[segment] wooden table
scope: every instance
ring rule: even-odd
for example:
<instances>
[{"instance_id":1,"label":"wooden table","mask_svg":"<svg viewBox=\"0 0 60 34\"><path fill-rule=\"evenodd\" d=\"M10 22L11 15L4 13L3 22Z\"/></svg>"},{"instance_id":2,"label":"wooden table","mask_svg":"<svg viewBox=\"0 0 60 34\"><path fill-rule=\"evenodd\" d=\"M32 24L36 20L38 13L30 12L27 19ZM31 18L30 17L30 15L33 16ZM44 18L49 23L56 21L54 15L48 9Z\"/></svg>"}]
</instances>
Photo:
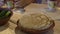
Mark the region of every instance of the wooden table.
<instances>
[{"instance_id":1,"label":"wooden table","mask_svg":"<svg viewBox=\"0 0 60 34\"><path fill-rule=\"evenodd\" d=\"M17 26L16 24L17 22L16 23L13 23L9 21L9 25L5 25L5 26L0 27L0 34L27 34L20 31L16 28ZM60 21L57 20L55 20L55 26L54 29L46 33L46 34L60 34ZM38 10L39 9L39 7L43 9L44 8L44 5L42 3L43 7L41 7L39 6L40 4L31 4L25 8L27 12L29 11L30 12L30 11L37 11L38 10L38 11L41 11L41 10ZM21 14L18 13L13 13L13 16L11 17L11 21L13 19L14 21L17 21L18 19L20 19ZM53 14L54 15L54 13L50 13L50 12L46 13L47 14L50 16L51 15ZM27 7L31 6L30 8L27 8ZM35 8L36 10L33 10ZM31 5L33 5L33 7ZM36 8L34 6L36 6ZM49 15L48 13L50 13ZM19 16L17 17L17 16ZM33 7L34 7L34 8ZM43 11L42 11L43 12ZM44 12L45 13L45 12Z\"/></svg>"},{"instance_id":2,"label":"wooden table","mask_svg":"<svg viewBox=\"0 0 60 34\"><path fill-rule=\"evenodd\" d=\"M40 4L32 3L23 9L27 10L25 11L28 12L35 11L33 12L37 11L36 12L38 11L46 14L52 18L52 19L56 20L60 20L60 8L56 7L57 11L55 12L50 12L46 10L48 7L48 5L46 4Z\"/></svg>"},{"instance_id":3,"label":"wooden table","mask_svg":"<svg viewBox=\"0 0 60 34\"><path fill-rule=\"evenodd\" d=\"M0 34L25 34L27 33L22 32L16 28L18 26L16 24L9 21L8 24L9 22L8 26L7 24L1 27L0 28ZM57 21L55 21L55 25L54 29L46 33L47 34L60 34L60 21L55 20ZM20 17L18 14L18 13L14 14L13 13L12 19L14 16L17 17L16 16ZM15 20L19 18L17 18L14 18Z\"/></svg>"},{"instance_id":4,"label":"wooden table","mask_svg":"<svg viewBox=\"0 0 60 34\"><path fill-rule=\"evenodd\" d=\"M14 23L9 21L8 24L9 22L8 26L7 24L1 27L0 28L0 34L27 34L22 32L16 28L17 27L16 22L17 23L16 21L21 18L18 18L22 15L18 13L13 13L13 17L12 15L11 20L13 19L16 23ZM55 25L54 29L46 33L47 34L60 34L60 21L55 20ZM18 17L17 18L17 16L18 16Z\"/></svg>"},{"instance_id":5,"label":"wooden table","mask_svg":"<svg viewBox=\"0 0 60 34\"><path fill-rule=\"evenodd\" d=\"M59 27L60 26L60 8L56 7L57 10L56 12L48 12L48 11L46 11L46 8L49 8L47 7L47 4L36 4L36 3L33 3L24 8L26 10L26 12L31 12L34 11L35 12L36 11L36 12L38 11L43 13L46 14L47 16L50 16L53 19L55 20L55 28L54 28L54 32L53 33L50 33L50 34L60 34L60 27ZM48 33L49 34L49 33Z\"/></svg>"}]
</instances>

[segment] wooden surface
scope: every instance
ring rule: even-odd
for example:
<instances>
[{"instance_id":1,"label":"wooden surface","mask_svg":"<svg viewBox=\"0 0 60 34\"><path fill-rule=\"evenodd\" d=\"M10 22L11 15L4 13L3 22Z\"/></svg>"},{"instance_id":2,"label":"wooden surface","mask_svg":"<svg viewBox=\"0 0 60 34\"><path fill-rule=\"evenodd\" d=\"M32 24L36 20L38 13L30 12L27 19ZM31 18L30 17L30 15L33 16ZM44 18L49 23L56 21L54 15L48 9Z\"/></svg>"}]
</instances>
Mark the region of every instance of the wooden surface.
<instances>
[{"instance_id":1,"label":"wooden surface","mask_svg":"<svg viewBox=\"0 0 60 34\"><path fill-rule=\"evenodd\" d=\"M0 27L0 34L28 34L21 31L16 28L17 26L17 25L11 22L7 22L10 23ZM44 33L45 34L60 34L60 21L55 21L55 25L54 29L48 32Z\"/></svg>"},{"instance_id":2,"label":"wooden surface","mask_svg":"<svg viewBox=\"0 0 60 34\"><path fill-rule=\"evenodd\" d=\"M52 19L57 20L59 19L60 21L60 8L58 7L55 8L58 9L54 12L51 12L47 11L48 7L48 5L46 4L41 4L31 3L31 4L24 8L26 12L30 12L35 11L33 12L37 11L36 12L38 11L43 13L46 14L46 15L51 17Z\"/></svg>"},{"instance_id":3,"label":"wooden surface","mask_svg":"<svg viewBox=\"0 0 60 34\"><path fill-rule=\"evenodd\" d=\"M17 25L14 23L9 21L8 24L5 25L0 27L0 34L27 34L17 29ZM60 21L55 20L55 25L54 29L48 32L44 33L45 34L60 34ZM14 17L19 16L17 17L21 17L17 14L19 13L16 13L15 16L13 15ZM15 22L16 19L20 19L19 18L15 18L14 19ZM12 18L12 17L11 16L11 18Z\"/></svg>"},{"instance_id":4,"label":"wooden surface","mask_svg":"<svg viewBox=\"0 0 60 34\"><path fill-rule=\"evenodd\" d=\"M10 21L16 24L17 24L17 22L20 18L22 14L21 13L13 12L13 14L11 18L10 17Z\"/></svg>"},{"instance_id":5,"label":"wooden surface","mask_svg":"<svg viewBox=\"0 0 60 34\"><path fill-rule=\"evenodd\" d=\"M22 0L13 0L15 1L14 4L15 7L24 7L33 2L35 1L33 0L24 0L26 1ZM16 1L17 1L17 2L16 3Z\"/></svg>"},{"instance_id":6,"label":"wooden surface","mask_svg":"<svg viewBox=\"0 0 60 34\"><path fill-rule=\"evenodd\" d=\"M27 34L22 32L16 28L18 26L16 25L17 22L16 22L20 18L21 14L18 13L14 13L13 16L11 17L11 20L15 21L15 23L9 21L8 24L5 25L0 27L0 34ZM55 26L54 29L48 32L45 33L44 34L60 34L60 20L55 20ZM37 7L36 8L34 7L34 4L32 4L33 5L33 7L31 6L30 9L26 9L26 11L28 10L30 12L30 11L37 11L37 10L33 10L35 8L36 9L37 8L37 9L39 9L40 6L38 7L39 4L36 5L36 4L35 4ZM53 13L52 14L50 13L50 15L48 14L49 16L53 14L54 15ZM44 8L44 4L43 7L41 7L43 9ZM41 10L38 10L38 11L41 11ZM17 17L17 16L19 16ZM34 8L33 7L34 7Z\"/></svg>"}]
</instances>

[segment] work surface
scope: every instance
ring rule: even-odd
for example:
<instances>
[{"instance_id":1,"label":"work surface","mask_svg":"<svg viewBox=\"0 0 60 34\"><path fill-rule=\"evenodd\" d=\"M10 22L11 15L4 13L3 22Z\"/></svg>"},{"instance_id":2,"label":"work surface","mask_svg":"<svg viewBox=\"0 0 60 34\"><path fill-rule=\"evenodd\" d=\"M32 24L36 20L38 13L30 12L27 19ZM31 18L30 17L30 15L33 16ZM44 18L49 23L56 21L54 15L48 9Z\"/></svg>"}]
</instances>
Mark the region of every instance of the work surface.
<instances>
[{"instance_id":1,"label":"work surface","mask_svg":"<svg viewBox=\"0 0 60 34\"><path fill-rule=\"evenodd\" d=\"M27 34L20 31L16 28L18 26L16 25L17 24L17 21L19 19L22 14L19 15L17 12L16 14L14 13L13 16L11 17L11 20L15 21L16 20L16 22L14 23L9 21L8 24L5 25L0 27L0 34ZM43 34L60 34L60 21L59 20L55 20L55 26L54 29L46 33ZM31 9L24 8L26 9L26 11L33 11L34 8L30 7ZM37 5L36 4L32 4L32 5L36 5L37 6L41 4L37 4ZM39 7L36 7L36 8L39 8ZM34 10L34 11L37 11L37 10ZM39 9L38 11L40 11ZM51 15L51 13L50 14ZM12 18L14 18L12 19ZM31 5L31 4L30 4ZM28 6L27 6L28 7ZM34 6L33 6L34 7ZM42 8L42 7L41 8ZM44 7L43 7L44 8ZM53 13L52 13L53 14ZM55 13L56 14L56 13ZM59 19L59 18L58 18Z\"/></svg>"},{"instance_id":2,"label":"work surface","mask_svg":"<svg viewBox=\"0 0 60 34\"><path fill-rule=\"evenodd\" d=\"M16 27L17 27L16 22L14 23L9 21L8 24L5 25L0 27L0 34L26 34L26 33L24 33L18 30ZM60 21L55 20L55 26L54 29L46 33L46 34L60 34ZM15 14L14 13L11 19L14 18L13 20L15 21L15 20L17 21L19 18L14 18L14 17L19 16L20 17L18 14L18 13ZM16 19L17 19L17 20ZM45 33L44 34L45 34Z\"/></svg>"},{"instance_id":3,"label":"work surface","mask_svg":"<svg viewBox=\"0 0 60 34\"><path fill-rule=\"evenodd\" d=\"M20 31L20 30L17 29L16 27L17 27L16 22L14 23L9 21L8 24L5 25L0 27L0 34L27 34ZM44 33L44 34L60 34L60 21L55 20L55 26L54 29L48 32ZM19 16L20 17L17 12L16 14L13 14L13 15L11 19L14 18L13 20L15 21L16 20L17 21L19 18L14 18L14 17ZM17 19L17 20L16 19Z\"/></svg>"},{"instance_id":4,"label":"work surface","mask_svg":"<svg viewBox=\"0 0 60 34\"><path fill-rule=\"evenodd\" d=\"M17 25L11 22L9 22L9 25L7 24L1 27L0 28L0 34L27 34L20 31L16 28L17 26ZM60 21L55 21L55 25L54 29L46 33L43 34L60 34Z\"/></svg>"},{"instance_id":5,"label":"work surface","mask_svg":"<svg viewBox=\"0 0 60 34\"><path fill-rule=\"evenodd\" d=\"M58 9L54 12L51 12L47 11L48 5L46 4L41 4L31 3L31 4L24 8L26 12L31 12L33 11L36 12L34 11L38 12L38 11L48 15L49 16L55 20L60 19L60 8L58 7L55 8Z\"/></svg>"}]
</instances>

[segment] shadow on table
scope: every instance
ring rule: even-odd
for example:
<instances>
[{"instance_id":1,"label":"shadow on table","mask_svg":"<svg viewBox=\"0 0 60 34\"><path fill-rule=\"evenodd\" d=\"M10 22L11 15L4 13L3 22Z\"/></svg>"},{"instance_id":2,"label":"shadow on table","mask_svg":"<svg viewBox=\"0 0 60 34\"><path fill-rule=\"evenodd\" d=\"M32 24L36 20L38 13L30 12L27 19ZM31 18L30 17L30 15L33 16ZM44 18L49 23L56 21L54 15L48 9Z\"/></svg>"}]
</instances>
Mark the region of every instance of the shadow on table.
<instances>
[{"instance_id":1,"label":"shadow on table","mask_svg":"<svg viewBox=\"0 0 60 34\"><path fill-rule=\"evenodd\" d=\"M54 30L53 29L51 30L50 30L47 32L41 34L54 34Z\"/></svg>"},{"instance_id":2,"label":"shadow on table","mask_svg":"<svg viewBox=\"0 0 60 34\"><path fill-rule=\"evenodd\" d=\"M0 32L5 30L9 27L9 23L6 24L2 26L0 26Z\"/></svg>"},{"instance_id":3,"label":"shadow on table","mask_svg":"<svg viewBox=\"0 0 60 34\"><path fill-rule=\"evenodd\" d=\"M22 32L19 30L18 29L16 26L15 33L16 34L27 34L23 32ZM53 29L47 32L41 34L54 34L54 30Z\"/></svg>"},{"instance_id":4,"label":"shadow on table","mask_svg":"<svg viewBox=\"0 0 60 34\"><path fill-rule=\"evenodd\" d=\"M18 30L17 26L15 29L15 34L27 34L23 32L19 30Z\"/></svg>"}]
</instances>

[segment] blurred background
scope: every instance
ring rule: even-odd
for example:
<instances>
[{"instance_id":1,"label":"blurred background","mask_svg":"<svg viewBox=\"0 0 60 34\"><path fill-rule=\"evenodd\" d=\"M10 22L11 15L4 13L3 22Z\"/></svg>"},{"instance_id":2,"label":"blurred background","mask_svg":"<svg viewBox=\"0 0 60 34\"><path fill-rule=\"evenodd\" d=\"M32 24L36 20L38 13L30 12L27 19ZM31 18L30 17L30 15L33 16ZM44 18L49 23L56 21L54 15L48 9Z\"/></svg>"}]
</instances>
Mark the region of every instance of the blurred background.
<instances>
[{"instance_id":1,"label":"blurred background","mask_svg":"<svg viewBox=\"0 0 60 34\"><path fill-rule=\"evenodd\" d=\"M6 5L9 7L7 8L24 8L25 7L31 3L35 3L42 4L40 3L44 4L47 4L47 1L50 1L48 0L0 0L0 7ZM60 8L60 0L55 0L56 2L56 6L59 6Z\"/></svg>"}]
</instances>

